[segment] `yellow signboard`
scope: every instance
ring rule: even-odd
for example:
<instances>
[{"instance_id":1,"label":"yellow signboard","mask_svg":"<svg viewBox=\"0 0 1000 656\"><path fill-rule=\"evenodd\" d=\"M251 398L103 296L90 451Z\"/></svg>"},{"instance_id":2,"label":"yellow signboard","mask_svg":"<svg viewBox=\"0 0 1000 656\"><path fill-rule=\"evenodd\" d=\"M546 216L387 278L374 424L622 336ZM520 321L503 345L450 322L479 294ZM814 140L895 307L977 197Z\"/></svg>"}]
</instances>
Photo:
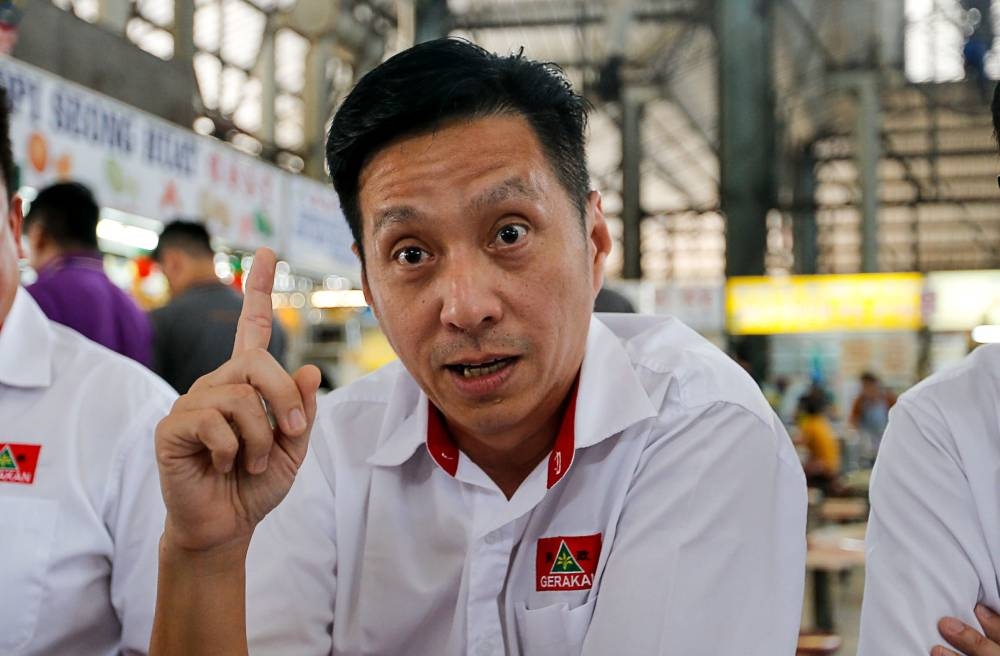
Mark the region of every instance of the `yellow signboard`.
<instances>
[{"instance_id":1,"label":"yellow signboard","mask_svg":"<svg viewBox=\"0 0 1000 656\"><path fill-rule=\"evenodd\" d=\"M727 328L730 334L779 334L879 330L915 330L922 326L921 302L923 289L923 276L917 272L883 274L821 275L773 277L733 277L727 283L726 306Z\"/></svg>"}]
</instances>

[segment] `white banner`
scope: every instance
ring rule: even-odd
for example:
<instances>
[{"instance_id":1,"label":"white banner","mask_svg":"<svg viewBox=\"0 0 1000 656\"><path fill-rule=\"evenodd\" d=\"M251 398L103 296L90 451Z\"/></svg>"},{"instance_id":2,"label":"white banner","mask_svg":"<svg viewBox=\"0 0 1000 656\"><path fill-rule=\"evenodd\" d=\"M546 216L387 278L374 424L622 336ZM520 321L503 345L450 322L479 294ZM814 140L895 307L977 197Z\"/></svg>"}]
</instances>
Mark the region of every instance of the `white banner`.
<instances>
[{"instance_id":1,"label":"white banner","mask_svg":"<svg viewBox=\"0 0 1000 656\"><path fill-rule=\"evenodd\" d=\"M8 91L12 105L11 138L15 160L21 168L21 184L39 188L60 180L77 180L91 187L100 205L164 222L179 217L205 220L214 234L230 247L248 249L266 245L281 250L284 225L281 205L283 178L288 175L275 167L240 152L223 142L202 136L10 58L0 56L0 82Z\"/></svg>"},{"instance_id":2,"label":"white banner","mask_svg":"<svg viewBox=\"0 0 1000 656\"><path fill-rule=\"evenodd\" d=\"M288 259L294 266L321 274L335 273L350 278L356 282L360 282L360 264L351 250L353 238L342 211L338 197L330 185L300 176L294 176L289 180L287 204L289 223L285 252Z\"/></svg>"}]
</instances>

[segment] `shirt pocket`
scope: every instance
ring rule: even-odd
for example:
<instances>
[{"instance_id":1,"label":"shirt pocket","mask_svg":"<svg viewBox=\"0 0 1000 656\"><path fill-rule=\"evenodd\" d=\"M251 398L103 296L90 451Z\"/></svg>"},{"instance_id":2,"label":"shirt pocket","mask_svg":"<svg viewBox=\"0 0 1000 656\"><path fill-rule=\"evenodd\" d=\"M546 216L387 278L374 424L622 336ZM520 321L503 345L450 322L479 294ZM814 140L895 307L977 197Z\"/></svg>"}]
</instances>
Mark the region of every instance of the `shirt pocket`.
<instances>
[{"instance_id":1,"label":"shirt pocket","mask_svg":"<svg viewBox=\"0 0 1000 656\"><path fill-rule=\"evenodd\" d=\"M3 565L3 582L0 597L0 653L10 653L24 647L34 635L39 617L42 601L47 591L47 576L54 542L57 508L56 501L43 499L0 497L0 515L3 519L3 536L0 540L0 561Z\"/></svg>"},{"instance_id":2,"label":"shirt pocket","mask_svg":"<svg viewBox=\"0 0 1000 656\"><path fill-rule=\"evenodd\" d=\"M595 594L591 599L582 605L570 609L566 602L529 610L524 602L519 603L515 610L519 646L521 656L579 656L592 618L597 598Z\"/></svg>"}]
</instances>

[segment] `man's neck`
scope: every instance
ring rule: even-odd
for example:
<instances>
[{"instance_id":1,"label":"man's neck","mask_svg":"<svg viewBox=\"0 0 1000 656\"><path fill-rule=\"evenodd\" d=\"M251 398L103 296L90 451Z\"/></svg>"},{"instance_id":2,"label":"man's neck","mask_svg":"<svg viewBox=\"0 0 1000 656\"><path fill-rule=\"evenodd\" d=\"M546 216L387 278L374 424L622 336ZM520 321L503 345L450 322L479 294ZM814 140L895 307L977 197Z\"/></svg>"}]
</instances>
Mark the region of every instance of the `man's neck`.
<instances>
[{"instance_id":1,"label":"man's neck","mask_svg":"<svg viewBox=\"0 0 1000 656\"><path fill-rule=\"evenodd\" d=\"M575 394L575 385L571 385L553 411L546 412L547 416L534 430L527 431L517 426L505 434L484 436L475 435L458 427L449 427L456 445L467 457L475 463L492 479L509 500L523 482L551 452L557 438L571 394ZM530 416L524 423L535 423Z\"/></svg>"},{"instance_id":2,"label":"man's neck","mask_svg":"<svg viewBox=\"0 0 1000 656\"><path fill-rule=\"evenodd\" d=\"M220 281L213 269L209 271L197 271L175 286L174 295L178 296L194 288L214 284L220 284Z\"/></svg>"}]
</instances>

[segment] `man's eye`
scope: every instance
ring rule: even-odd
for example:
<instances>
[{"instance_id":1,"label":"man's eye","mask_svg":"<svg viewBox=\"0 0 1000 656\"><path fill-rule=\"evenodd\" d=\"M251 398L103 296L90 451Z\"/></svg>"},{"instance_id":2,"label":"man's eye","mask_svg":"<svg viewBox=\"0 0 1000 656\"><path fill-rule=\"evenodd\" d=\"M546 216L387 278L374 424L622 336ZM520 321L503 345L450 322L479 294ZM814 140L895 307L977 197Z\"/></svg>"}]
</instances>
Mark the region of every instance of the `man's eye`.
<instances>
[{"instance_id":1,"label":"man's eye","mask_svg":"<svg viewBox=\"0 0 1000 656\"><path fill-rule=\"evenodd\" d=\"M425 260L428 253L419 247L412 246L403 248L396 253L395 258L398 263L411 266L420 264Z\"/></svg>"},{"instance_id":2,"label":"man's eye","mask_svg":"<svg viewBox=\"0 0 1000 656\"><path fill-rule=\"evenodd\" d=\"M510 224L501 228L497 234L497 239L504 245L513 245L526 236L528 230L525 226L518 224Z\"/></svg>"}]
</instances>

